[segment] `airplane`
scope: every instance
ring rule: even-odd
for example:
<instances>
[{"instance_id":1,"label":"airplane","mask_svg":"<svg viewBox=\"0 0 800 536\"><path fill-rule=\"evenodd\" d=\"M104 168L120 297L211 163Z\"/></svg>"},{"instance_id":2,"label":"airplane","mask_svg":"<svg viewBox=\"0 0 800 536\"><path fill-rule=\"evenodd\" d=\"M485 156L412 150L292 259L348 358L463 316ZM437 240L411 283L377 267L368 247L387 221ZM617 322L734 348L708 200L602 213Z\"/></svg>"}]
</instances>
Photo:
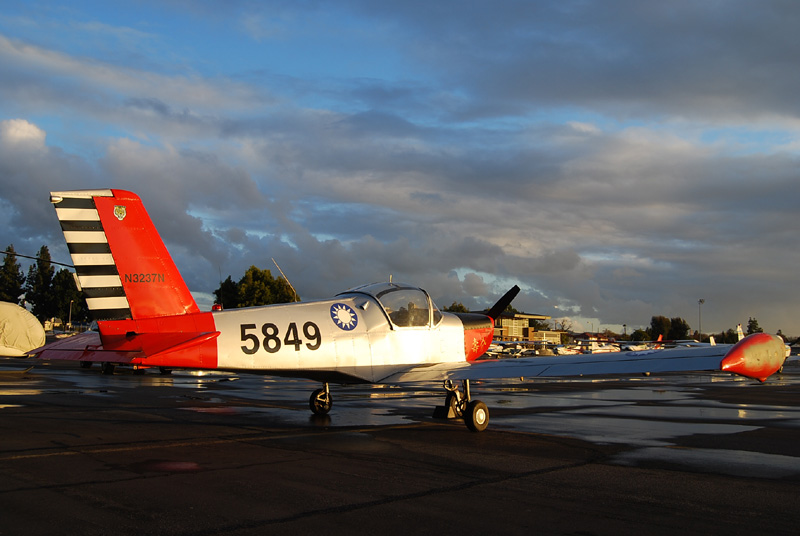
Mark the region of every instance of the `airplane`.
<instances>
[{"instance_id":1,"label":"airplane","mask_svg":"<svg viewBox=\"0 0 800 536\"><path fill-rule=\"evenodd\" d=\"M330 384L383 384L442 381L446 392L444 404L433 415L462 419L470 430L480 432L488 426L489 412L485 403L471 397L469 381L482 379L653 373L677 371L728 371L763 381L781 367L785 358L783 340L774 335L754 334L733 346L512 359L481 359L492 342L495 321L521 290L515 285L486 314L441 312L426 292L417 286L389 281L365 285L346 290L330 299L227 310L200 311L137 194L119 189L52 191L50 196L70 252L79 285L86 294L88 308L97 321L98 330L48 344L31 352L36 358L77 360L85 364L100 362L108 373L118 364L149 367L222 370L312 379L322 384L310 395L309 406L313 414L326 415L333 406Z\"/></svg>"}]
</instances>

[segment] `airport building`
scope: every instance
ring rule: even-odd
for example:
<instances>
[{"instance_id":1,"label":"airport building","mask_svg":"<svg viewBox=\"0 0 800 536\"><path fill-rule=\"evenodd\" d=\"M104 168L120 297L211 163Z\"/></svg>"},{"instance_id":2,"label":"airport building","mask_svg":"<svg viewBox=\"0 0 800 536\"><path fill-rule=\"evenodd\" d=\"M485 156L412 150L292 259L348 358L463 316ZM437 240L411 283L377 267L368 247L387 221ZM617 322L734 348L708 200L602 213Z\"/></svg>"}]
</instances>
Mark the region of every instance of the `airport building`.
<instances>
[{"instance_id":1,"label":"airport building","mask_svg":"<svg viewBox=\"0 0 800 536\"><path fill-rule=\"evenodd\" d=\"M561 344L561 332L544 330L538 330L532 325L532 321L543 321L548 320L552 317L545 315L518 313L512 313L504 312L495 322L494 340L499 341L536 342L556 344Z\"/></svg>"}]
</instances>

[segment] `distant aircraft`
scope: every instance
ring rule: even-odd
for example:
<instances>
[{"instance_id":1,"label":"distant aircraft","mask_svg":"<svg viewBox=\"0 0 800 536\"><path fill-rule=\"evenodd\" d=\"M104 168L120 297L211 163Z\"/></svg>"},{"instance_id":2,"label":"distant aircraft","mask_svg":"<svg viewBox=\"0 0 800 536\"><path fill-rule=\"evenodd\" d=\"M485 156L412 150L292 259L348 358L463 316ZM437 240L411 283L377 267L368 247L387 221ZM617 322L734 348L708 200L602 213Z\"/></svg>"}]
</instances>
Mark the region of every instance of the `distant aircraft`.
<instances>
[{"instance_id":1,"label":"distant aircraft","mask_svg":"<svg viewBox=\"0 0 800 536\"><path fill-rule=\"evenodd\" d=\"M516 285L485 314L440 312L424 289L390 281L353 288L326 300L207 312L199 310L138 196L128 191L105 189L50 193L83 291L99 330L49 344L34 351L39 359L70 359L85 363L100 362L108 372L117 364L154 367L223 370L313 379L323 384L310 395L309 406L314 414L325 414L333 407L329 383L395 384L404 382L443 381L447 393L441 415L463 418L470 431L484 431L490 414L484 402L472 399L469 381L481 379L708 370L727 370L763 381L784 363L784 341L772 335L751 336L732 347L712 347L506 360L480 360L493 340L494 321L520 291ZM461 391L454 381L462 381Z\"/></svg>"}]
</instances>

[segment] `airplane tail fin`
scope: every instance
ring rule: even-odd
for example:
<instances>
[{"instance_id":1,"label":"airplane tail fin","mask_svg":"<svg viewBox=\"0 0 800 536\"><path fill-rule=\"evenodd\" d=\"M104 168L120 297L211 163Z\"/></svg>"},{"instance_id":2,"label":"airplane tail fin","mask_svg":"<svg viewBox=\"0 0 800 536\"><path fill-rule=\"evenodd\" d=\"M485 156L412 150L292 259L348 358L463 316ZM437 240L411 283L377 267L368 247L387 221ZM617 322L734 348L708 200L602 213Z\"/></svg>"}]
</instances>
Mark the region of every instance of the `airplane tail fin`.
<instances>
[{"instance_id":1,"label":"airplane tail fin","mask_svg":"<svg viewBox=\"0 0 800 536\"><path fill-rule=\"evenodd\" d=\"M743 332L741 323L737 324L737 340L740 341L744 338L744 334Z\"/></svg>"},{"instance_id":2,"label":"airplane tail fin","mask_svg":"<svg viewBox=\"0 0 800 536\"><path fill-rule=\"evenodd\" d=\"M659 334L658 338L657 339L653 345L653 348L657 349L661 349L662 347L663 338L663 334Z\"/></svg>"},{"instance_id":3,"label":"airplane tail fin","mask_svg":"<svg viewBox=\"0 0 800 536\"><path fill-rule=\"evenodd\" d=\"M51 192L51 197L69 249L81 289L86 293L88 309L96 320L142 319L200 312L197 305L138 196L128 191L107 189Z\"/></svg>"}]
</instances>

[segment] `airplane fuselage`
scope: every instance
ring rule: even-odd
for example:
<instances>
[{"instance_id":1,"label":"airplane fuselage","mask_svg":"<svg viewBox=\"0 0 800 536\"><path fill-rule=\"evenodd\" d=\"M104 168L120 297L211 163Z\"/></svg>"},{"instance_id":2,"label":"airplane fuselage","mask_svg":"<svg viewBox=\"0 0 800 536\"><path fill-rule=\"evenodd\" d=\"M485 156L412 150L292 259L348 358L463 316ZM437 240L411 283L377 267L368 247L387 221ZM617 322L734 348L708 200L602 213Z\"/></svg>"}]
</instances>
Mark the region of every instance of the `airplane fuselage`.
<instances>
[{"instance_id":1,"label":"airplane fuselage","mask_svg":"<svg viewBox=\"0 0 800 536\"><path fill-rule=\"evenodd\" d=\"M377 301L366 295L352 295L330 300L213 312L214 323L220 334L217 340L218 369L313 376L316 370L322 376L333 371L357 381L375 382L402 367L417 364L465 361L465 329L457 316L443 312L437 325L397 327L393 325Z\"/></svg>"}]
</instances>

